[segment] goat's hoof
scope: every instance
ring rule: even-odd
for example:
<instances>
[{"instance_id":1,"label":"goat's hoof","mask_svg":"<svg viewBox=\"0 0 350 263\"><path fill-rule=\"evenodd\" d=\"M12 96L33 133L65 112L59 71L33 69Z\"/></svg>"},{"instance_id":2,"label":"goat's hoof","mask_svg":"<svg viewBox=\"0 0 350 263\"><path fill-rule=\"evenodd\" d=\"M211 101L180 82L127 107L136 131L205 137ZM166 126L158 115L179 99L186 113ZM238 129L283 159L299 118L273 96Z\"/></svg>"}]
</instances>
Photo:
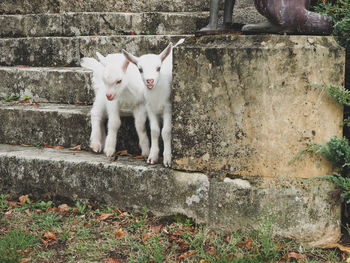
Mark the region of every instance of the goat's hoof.
<instances>
[{"instance_id":1,"label":"goat's hoof","mask_svg":"<svg viewBox=\"0 0 350 263\"><path fill-rule=\"evenodd\" d=\"M146 151L142 151L141 155L146 158L149 156L149 150L144 150Z\"/></svg>"},{"instance_id":2,"label":"goat's hoof","mask_svg":"<svg viewBox=\"0 0 350 263\"><path fill-rule=\"evenodd\" d=\"M115 149L113 148L106 149L105 147L104 152L105 153L107 157L113 157L115 152Z\"/></svg>"},{"instance_id":3,"label":"goat's hoof","mask_svg":"<svg viewBox=\"0 0 350 263\"><path fill-rule=\"evenodd\" d=\"M171 166L171 161L169 160L167 161L163 161L164 166L168 168L172 167Z\"/></svg>"},{"instance_id":4,"label":"goat's hoof","mask_svg":"<svg viewBox=\"0 0 350 263\"><path fill-rule=\"evenodd\" d=\"M102 152L103 148L103 145L100 143L92 143L91 142L90 147L93 151L94 152L98 153Z\"/></svg>"},{"instance_id":5,"label":"goat's hoof","mask_svg":"<svg viewBox=\"0 0 350 263\"><path fill-rule=\"evenodd\" d=\"M152 165L156 163L156 161L152 159L149 158L147 161L147 163Z\"/></svg>"}]
</instances>

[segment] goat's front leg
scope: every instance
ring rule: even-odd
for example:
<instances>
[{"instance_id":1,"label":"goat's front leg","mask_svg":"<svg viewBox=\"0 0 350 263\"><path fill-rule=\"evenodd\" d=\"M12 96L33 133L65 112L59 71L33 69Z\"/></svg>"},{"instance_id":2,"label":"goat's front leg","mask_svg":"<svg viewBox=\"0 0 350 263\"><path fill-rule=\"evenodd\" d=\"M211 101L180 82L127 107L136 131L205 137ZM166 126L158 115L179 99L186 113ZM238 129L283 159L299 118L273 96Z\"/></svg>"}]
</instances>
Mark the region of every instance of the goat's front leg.
<instances>
[{"instance_id":1,"label":"goat's front leg","mask_svg":"<svg viewBox=\"0 0 350 263\"><path fill-rule=\"evenodd\" d=\"M141 104L136 106L133 112L135 120L135 127L138 135L139 141L139 145L141 149L141 152L142 156L147 157L149 156L150 150L149 141L146 130L146 124L147 114L146 110L145 105Z\"/></svg>"},{"instance_id":2,"label":"goat's front leg","mask_svg":"<svg viewBox=\"0 0 350 263\"><path fill-rule=\"evenodd\" d=\"M163 117L163 121L162 136L164 146L163 159L163 163L165 167L170 167L171 165L171 157L172 159L171 152L171 135L172 123L171 106L172 105L168 104L164 107Z\"/></svg>"},{"instance_id":3,"label":"goat's front leg","mask_svg":"<svg viewBox=\"0 0 350 263\"><path fill-rule=\"evenodd\" d=\"M106 112L106 108L104 103L98 100L98 99L102 99L97 96L92 108L91 113L91 129L90 142L90 146L94 152L102 152L103 149L105 144L106 134L105 128Z\"/></svg>"},{"instance_id":4,"label":"goat's front leg","mask_svg":"<svg viewBox=\"0 0 350 263\"><path fill-rule=\"evenodd\" d=\"M152 111L151 110L147 110L150 123L151 135L151 145L150 154L148 158L147 163L152 164L156 164L154 163L158 162L159 151L159 147L158 143L160 132L158 116Z\"/></svg>"},{"instance_id":5,"label":"goat's front leg","mask_svg":"<svg viewBox=\"0 0 350 263\"><path fill-rule=\"evenodd\" d=\"M108 131L105 145L104 152L105 153L107 157L112 157L114 154L116 149L117 139L117 134L121 124L120 116L119 105L116 101L111 101L109 105L107 106L108 118Z\"/></svg>"}]
</instances>

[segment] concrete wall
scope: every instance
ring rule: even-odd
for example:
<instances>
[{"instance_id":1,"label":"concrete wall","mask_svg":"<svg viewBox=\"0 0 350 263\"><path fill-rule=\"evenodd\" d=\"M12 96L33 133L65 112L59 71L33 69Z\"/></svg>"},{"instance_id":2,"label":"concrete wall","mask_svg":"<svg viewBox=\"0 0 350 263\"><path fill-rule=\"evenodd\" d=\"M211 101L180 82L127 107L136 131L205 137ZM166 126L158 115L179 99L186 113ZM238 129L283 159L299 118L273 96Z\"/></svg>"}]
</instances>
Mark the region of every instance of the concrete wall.
<instances>
[{"instance_id":1,"label":"concrete wall","mask_svg":"<svg viewBox=\"0 0 350 263\"><path fill-rule=\"evenodd\" d=\"M345 52L331 37L301 36L260 35L252 36L205 37L187 40L185 45L175 51L175 62L173 92L173 152L175 168L190 171L205 171L219 177L226 174L243 176L292 177L309 178L325 174L330 171L330 166L324 161L320 162L310 155L289 165L289 161L305 146L304 142L324 143L334 136L342 136L341 125L343 108L329 97L325 88L310 85L323 83L337 85L344 85L344 74Z\"/></svg>"}]
</instances>

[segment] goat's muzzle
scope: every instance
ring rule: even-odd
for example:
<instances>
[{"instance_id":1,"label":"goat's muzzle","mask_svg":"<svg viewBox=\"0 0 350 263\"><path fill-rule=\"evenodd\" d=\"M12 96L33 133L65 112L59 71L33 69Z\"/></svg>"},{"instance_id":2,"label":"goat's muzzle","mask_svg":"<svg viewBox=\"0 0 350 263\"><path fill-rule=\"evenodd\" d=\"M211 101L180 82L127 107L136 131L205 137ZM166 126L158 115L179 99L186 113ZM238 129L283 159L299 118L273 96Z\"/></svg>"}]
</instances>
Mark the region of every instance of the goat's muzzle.
<instances>
[{"instance_id":1,"label":"goat's muzzle","mask_svg":"<svg viewBox=\"0 0 350 263\"><path fill-rule=\"evenodd\" d=\"M146 85L148 89L150 89L154 88L154 79L148 79L146 80L147 84L148 85Z\"/></svg>"},{"instance_id":2,"label":"goat's muzzle","mask_svg":"<svg viewBox=\"0 0 350 263\"><path fill-rule=\"evenodd\" d=\"M107 99L111 101L111 99L112 101L114 97L113 94L109 93L106 94Z\"/></svg>"}]
</instances>

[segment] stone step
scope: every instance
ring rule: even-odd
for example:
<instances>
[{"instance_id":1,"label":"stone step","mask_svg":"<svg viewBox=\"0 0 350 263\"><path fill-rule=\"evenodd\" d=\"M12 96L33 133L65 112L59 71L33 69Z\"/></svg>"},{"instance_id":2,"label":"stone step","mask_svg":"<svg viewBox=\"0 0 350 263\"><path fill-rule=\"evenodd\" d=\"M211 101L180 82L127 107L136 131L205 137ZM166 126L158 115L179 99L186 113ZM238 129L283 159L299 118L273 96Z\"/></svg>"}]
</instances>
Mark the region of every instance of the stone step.
<instances>
[{"instance_id":1,"label":"stone step","mask_svg":"<svg viewBox=\"0 0 350 263\"><path fill-rule=\"evenodd\" d=\"M92 104L94 97L94 92L91 83L92 72L83 68L73 68L69 67L61 68L52 68L10 67L0 67L0 97L3 97L14 94L21 96L27 95L31 97L34 102L66 103L71 104L79 103Z\"/></svg>"},{"instance_id":2,"label":"stone step","mask_svg":"<svg viewBox=\"0 0 350 263\"><path fill-rule=\"evenodd\" d=\"M199 29L207 24L208 16L208 12L182 13L166 13L162 12L154 13L122 13L108 12L101 13L97 12L87 13L73 13L48 14L8 15L0 15L0 37L31 37L54 36L79 36L106 35L127 35L134 34L138 35L143 34L152 35L157 34L166 35L193 34Z\"/></svg>"},{"instance_id":3,"label":"stone step","mask_svg":"<svg viewBox=\"0 0 350 263\"><path fill-rule=\"evenodd\" d=\"M24 38L4 38L0 39L0 65L5 66L11 66L20 65L46 67L75 66L79 66L81 57L94 57L97 50L104 55L121 52L123 48L138 55L152 52L159 53L167 46L170 41L174 43L183 37L190 37L187 35L178 35L174 36L164 35L118 35L114 36L99 36L63 37L46 37Z\"/></svg>"},{"instance_id":4,"label":"stone step","mask_svg":"<svg viewBox=\"0 0 350 263\"><path fill-rule=\"evenodd\" d=\"M33 145L42 142L55 146L59 145L67 148L79 145L84 149L88 148L91 129L90 120L90 106L83 106L56 104L49 104L41 103L37 106L31 105L27 103L0 103L0 118L5 125L0 125L0 143ZM125 110L122 114L122 124L118 136L118 141L117 150L128 150L128 152L135 154L139 154L138 141L133 119L130 111Z\"/></svg>"},{"instance_id":5,"label":"stone step","mask_svg":"<svg viewBox=\"0 0 350 263\"><path fill-rule=\"evenodd\" d=\"M229 231L250 228L261 228L261 224L267 227L272 223L273 233L282 237L295 239L307 246L319 246L329 243L337 242L340 236L340 202L335 202L331 196L335 186L326 180L289 179L285 178L264 178L234 179L226 178L221 181L210 179L207 175L199 173L187 173L164 168L160 165L149 166L142 160L138 160L128 157L120 157L115 161L111 161L103 156L89 152L0 145L0 192L16 197L25 194L30 194L33 199L57 199L73 202L78 201L96 202L113 206L117 205L122 209L133 209L141 212L143 207L147 207L155 216L168 216L178 214L183 214L209 226L214 229Z\"/></svg>"},{"instance_id":6,"label":"stone step","mask_svg":"<svg viewBox=\"0 0 350 263\"><path fill-rule=\"evenodd\" d=\"M91 0L77 1L55 0L2 0L0 3L0 14L28 14L52 12L52 13L71 12L130 12L190 12L205 11L209 10L209 0L137 0L139 1L131 0ZM252 0L240 0L240 2L252 2Z\"/></svg>"}]
</instances>

